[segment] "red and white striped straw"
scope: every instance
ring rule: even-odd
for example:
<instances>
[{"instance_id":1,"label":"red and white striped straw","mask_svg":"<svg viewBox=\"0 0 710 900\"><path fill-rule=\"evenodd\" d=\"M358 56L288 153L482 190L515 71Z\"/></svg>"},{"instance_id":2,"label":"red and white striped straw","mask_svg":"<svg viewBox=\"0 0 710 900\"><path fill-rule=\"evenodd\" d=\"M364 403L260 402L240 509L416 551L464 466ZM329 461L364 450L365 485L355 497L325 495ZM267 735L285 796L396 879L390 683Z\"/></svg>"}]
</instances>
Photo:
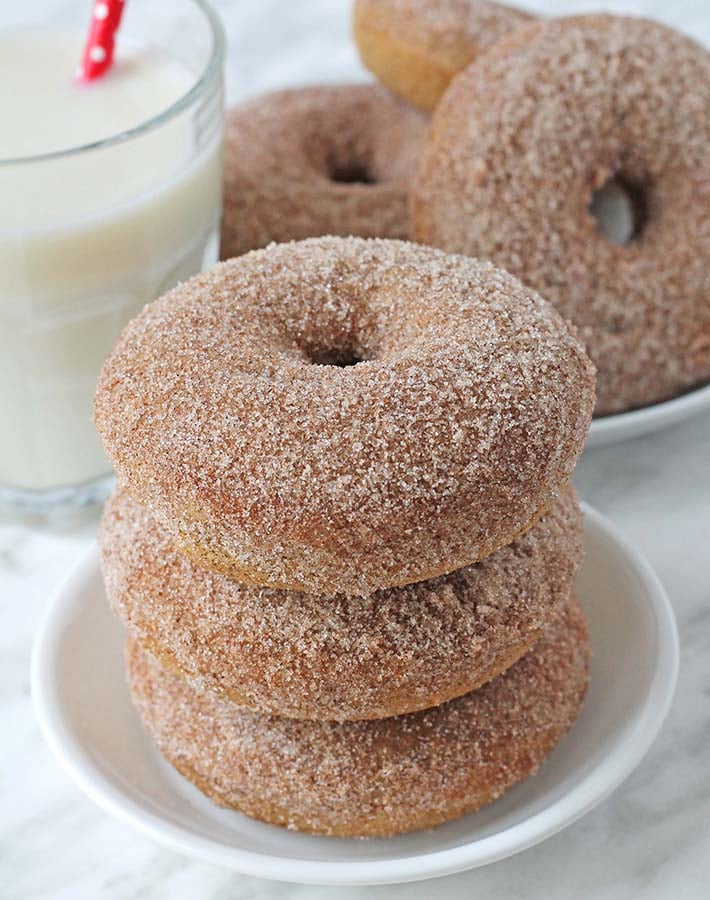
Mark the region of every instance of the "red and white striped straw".
<instances>
[{"instance_id":1,"label":"red and white striped straw","mask_svg":"<svg viewBox=\"0 0 710 900\"><path fill-rule=\"evenodd\" d=\"M77 70L77 79L83 82L90 82L102 76L112 65L115 45L115 36L120 23L125 5L125 0L95 0L87 39L81 62Z\"/></svg>"}]
</instances>

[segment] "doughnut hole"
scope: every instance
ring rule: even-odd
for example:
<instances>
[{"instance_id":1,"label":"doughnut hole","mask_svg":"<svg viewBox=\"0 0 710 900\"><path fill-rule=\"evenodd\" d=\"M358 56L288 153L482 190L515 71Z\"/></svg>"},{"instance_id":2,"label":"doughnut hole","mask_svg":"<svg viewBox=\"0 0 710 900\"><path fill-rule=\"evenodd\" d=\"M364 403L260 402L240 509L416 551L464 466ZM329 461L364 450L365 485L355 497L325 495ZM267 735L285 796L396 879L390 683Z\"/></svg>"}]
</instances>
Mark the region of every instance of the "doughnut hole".
<instances>
[{"instance_id":1,"label":"doughnut hole","mask_svg":"<svg viewBox=\"0 0 710 900\"><path fill-rule=\"evenodd\" d=\"M351 368L378 356L378 348L371 345L357 324L357 311L346 300L331 307L330 315L315 316L300 333L291 335L292 345L287 348L287 352L296 351L300 363L309 367L313 366L339 368Z\"/></svg>"},{"instance_id":2,"label":"doughnut hole","mask_svg":"<svg viewBox=\"0 0 710 900\"><path fill-rule=\"evenodd\" d=\"M309 360L313 365L329 366L343 368L353 367L365 361L364 356L354 349L348 348L343 348L329 351L323 351L316 353L310 355Z\"/></svg>"},{"instance_id":3,"label":"doughnut hole","mask_svg":"<svg viewBox=\"0 0 710 900\"><path fill-rule=\"evenodd\" d=\"M365 165L358 163L332 166L330 173L330 180L335 183L342 184L351 184L372 185L376 184L378 180L369 168Z\"/></svg>"},{"instance_id":4,"label":"doughnut hole","mask_svg":"<svg viewBox=\"0 0 710 900\"><path fill-rule=\"evenodd\" d=\"M647 187L619 173L608 178L592 195L589 205L589 211L596 224L599 233L611 243L621 246L640 240L648 220L648 208Z\"/></svg>"}]
</instances>

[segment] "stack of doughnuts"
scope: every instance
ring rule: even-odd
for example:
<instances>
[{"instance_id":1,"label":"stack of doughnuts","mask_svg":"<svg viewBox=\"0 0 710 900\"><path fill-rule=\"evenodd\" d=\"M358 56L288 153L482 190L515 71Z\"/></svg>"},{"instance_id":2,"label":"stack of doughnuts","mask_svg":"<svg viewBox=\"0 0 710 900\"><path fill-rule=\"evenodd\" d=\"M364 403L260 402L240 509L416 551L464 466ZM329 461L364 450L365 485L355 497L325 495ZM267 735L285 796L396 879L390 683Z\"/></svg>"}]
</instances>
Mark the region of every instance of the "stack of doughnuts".
<instances>
[{"instance_id":1,"label":"stack of doughnuts","mask_svg":"<svg viewBox=\"0 0 710 900\"><path fill-rule=\"evenodd\" d=\"M150 304L127 328L104 366L96 393L95 420L120 482L105 511L100 532L103 572L110 604L128 631L127 676L136 707L157 748L180 772L217 803L273 824L308 832L342 836L384 836L437 825L488 803L537 769L579 713L587 683L589 638L573 585L582 555L582 517L569 479L585 440L594 402L594 371L573 329L536 293L492 264L397 240L324 237L268 246L222 263Z\"/></svg>"},{"instance_id":2,"label":"stack of doughnuts","mask_svg":"<svg viewBox=\"0 0 710 900\"><path fill-rule=\"evenodd\" d=\"M710 237L710 54L658 23L605 15L544 21L486 0L355 0L354 30L361 56L383 84L311 87L278 92L232 109L227 124L222 263L150 304L126 329L102 370L95 402L95 421L119 480L99 533L109 603L127 630L127 676L137 710L160 753L214 802L278 826L336 836L383 836L430 827L479 808L534 772L574 722L586 692L589 650L586 624L573 588L582 553L582 517L570 480L593 414L614 413L666 399L710 378L710 305L707 301ZM623 228L603 229L610 197L620 207Z\"/></svg>"}]
</instances>

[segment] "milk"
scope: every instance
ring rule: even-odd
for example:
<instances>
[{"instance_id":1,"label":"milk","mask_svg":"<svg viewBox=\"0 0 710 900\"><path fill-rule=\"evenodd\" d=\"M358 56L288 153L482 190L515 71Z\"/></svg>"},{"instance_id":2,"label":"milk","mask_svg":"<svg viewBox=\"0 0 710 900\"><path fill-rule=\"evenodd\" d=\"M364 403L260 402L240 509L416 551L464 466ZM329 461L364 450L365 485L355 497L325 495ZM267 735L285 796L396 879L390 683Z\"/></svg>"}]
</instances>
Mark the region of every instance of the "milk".
<instances>
[{"instance_id":1,"label":"milk","mask_svg":"<svg viewBox=\"0 0 710 900\"><path fill-rule=\"evenodd\" d=\"M92 398L101 362L112 348L124 324L151 299L215 261L221 198L221 82L201 99L141 135L90 150L62 152L109 138L137 127L171 107L193 87L196 76L167 55L150 48L122 47L112 71L94 83L78 84L72 76L81 53L82 36L31 30L0 33L0 244L0 492L4 487L41 490L85 483L110 471L91 423Z\"/></svg>"}]
</instances>

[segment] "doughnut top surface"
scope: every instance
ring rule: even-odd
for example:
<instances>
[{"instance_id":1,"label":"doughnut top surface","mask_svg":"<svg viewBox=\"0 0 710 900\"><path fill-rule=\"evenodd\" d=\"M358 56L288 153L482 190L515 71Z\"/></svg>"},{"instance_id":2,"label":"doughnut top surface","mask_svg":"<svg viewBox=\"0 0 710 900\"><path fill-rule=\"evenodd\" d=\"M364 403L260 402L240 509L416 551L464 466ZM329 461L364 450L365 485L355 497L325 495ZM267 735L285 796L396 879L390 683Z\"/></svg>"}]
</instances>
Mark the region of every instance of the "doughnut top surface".
<instances>
[{"instance_id":1,"label":"doughnut top surface","mask_svg":"<svg viewBox=\"0 0 710 900\"><path fill-rule=\"evenodd\" d=\"M530 14L509 5L487 0L357 0L356 5L362 9L362 16L368 15L370 26L394 31L399 39L409 44L452 54L460 54L459 58L462 68L472 57L471 49L489 46L510 34L512 16L527 21L531 19Z\"/></svg>"},{"instance_id":2,"label":"doughnut top surface","mask_svg":"<svg viewBox=\"0 0 710 900\"><path fill-rule=\"evenodd\" d=\"M513 539L551 504L558 489L567 481L583 445L593 405L594 371L572 329L540 297L494 265L402 242L331 237L273 246L218 265L153 302L129 324L103 368L96 395L95 419L107 451L128 491L154 514L199 562L244 581L326 594L361 594L454 571Z\"/></svg>"},{"instance_id":3,"label":"doughnut top surface","mask_svg":"<svg viewBox=\"0 0 710 900\"><path fill-rule=\"evenodd\" d=\"M398 238L409 237L408 189L416 168L417 155L426 130L428 118L377 84L315 86L277 91L240 104L227 112L224 157L224 209L221 238L221 253L223 260L277 241L285 241L329 234Z\"/></svg>"},{"instance_id":4,"label":"doughnut top surface","mask_svg":"<svg viewBox=\"0 0 710 900\"><path fill-rule=\"evenodd\" d=\"M661 401L710 378L710 360L710 54L694 41L660 24L639 19L598 14L531 24L497 45L456 78L435 113L414 186L413 218L415 238L447 250L491 259L537 290L578 327L598 371L598 414L606 414ZM615 244L603 235L589 209L594 193L610 179L618 179L630 192L635 214L635 233L627 243Z\"/></svg>"}]
</instances>

